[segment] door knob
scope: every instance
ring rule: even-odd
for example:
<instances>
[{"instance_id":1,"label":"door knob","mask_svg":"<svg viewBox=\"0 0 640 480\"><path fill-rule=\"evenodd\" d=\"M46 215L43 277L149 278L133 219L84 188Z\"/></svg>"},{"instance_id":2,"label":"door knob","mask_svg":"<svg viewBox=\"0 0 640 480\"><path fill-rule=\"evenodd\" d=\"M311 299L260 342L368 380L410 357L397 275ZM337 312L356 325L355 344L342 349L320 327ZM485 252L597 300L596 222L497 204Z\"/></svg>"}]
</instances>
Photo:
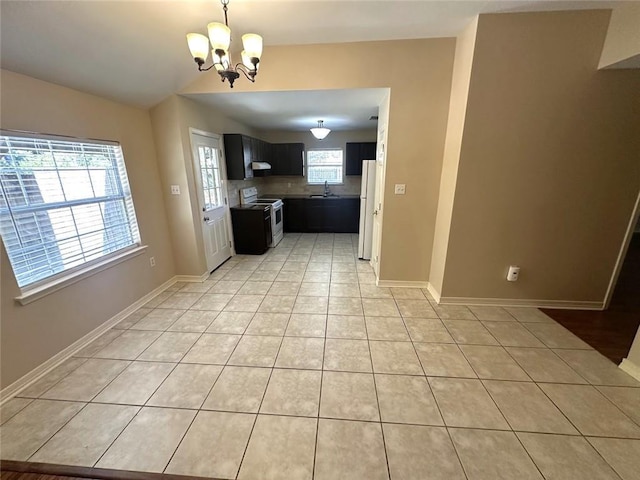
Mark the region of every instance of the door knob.
<instances>
[{"instance_id":1,"label":"door knob","mask_svg":"<svg viewBox=\"0 0 640 480\"><path fill-rule=\"evenodd\" d=\"M208 217L204 217L204 221L208 221L211 219Z\"/></svg>"}]
</instances>

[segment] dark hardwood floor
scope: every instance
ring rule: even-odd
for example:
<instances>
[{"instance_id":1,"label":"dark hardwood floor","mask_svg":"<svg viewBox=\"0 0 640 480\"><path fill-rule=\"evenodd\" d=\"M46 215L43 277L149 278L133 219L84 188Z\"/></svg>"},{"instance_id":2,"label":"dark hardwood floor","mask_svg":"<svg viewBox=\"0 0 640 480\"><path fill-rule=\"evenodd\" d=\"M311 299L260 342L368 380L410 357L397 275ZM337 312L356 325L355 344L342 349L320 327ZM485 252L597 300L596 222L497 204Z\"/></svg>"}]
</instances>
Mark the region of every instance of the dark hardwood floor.
<instances>
[{"instance_id":1,"label":"dark hardwood floor","mask_svg":"<svg viewBox=\"0 0 640 480\"><path fill-rule=\"evenodd\" d=\"M604 311L594 311L543 309L543 311L618 365L627 356L636 333L640 324L640 233L635 233L631 241L609 308Z\"/></svg>"},{"instance_id":2,"label":"dark hardwood floor","mask_svg":"<svg viewBox=\"0 0 640 480\"><path fill-rule=\"evenodd\" d=\"M0 480L87 480L86 478L72 477L63 476L51 475L36 473L26 473L18 472L4 471L0 473Z\"/></svg>"},{"instance_id":3,"label":"dark hardwood floor","mask_svg":"<svg viewBox=\"0 0 640 480\"><path fill-rule=\"evenodd\" d=\"M1 460L0 465L0 480L221 480L219 479L168 474L140 472L73 466L5 460Z\"/></svg>"}]
</instances>

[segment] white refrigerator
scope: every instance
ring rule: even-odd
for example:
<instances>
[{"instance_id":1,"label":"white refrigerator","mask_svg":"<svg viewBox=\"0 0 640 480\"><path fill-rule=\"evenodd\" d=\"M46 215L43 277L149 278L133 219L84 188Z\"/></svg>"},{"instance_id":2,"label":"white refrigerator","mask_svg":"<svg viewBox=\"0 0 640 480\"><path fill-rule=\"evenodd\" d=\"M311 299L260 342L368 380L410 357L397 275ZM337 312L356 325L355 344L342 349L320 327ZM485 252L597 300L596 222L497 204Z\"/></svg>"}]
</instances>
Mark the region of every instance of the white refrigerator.
<instances>
[{"instance_id":1,"label":"white refrigerator","mask_svg":"<svg viewBox=\"0 0 640 480\"><path fill-rule=\"evenodd\" d=\"M375 207L375 186L376 164L376 160L364 160L362 168L362 183L360 197L361 204L360 209L359 241L358 248L358 257L361 259L370 260L372 251L373 221L373 214Z\"/></svg>"}]
</instances>

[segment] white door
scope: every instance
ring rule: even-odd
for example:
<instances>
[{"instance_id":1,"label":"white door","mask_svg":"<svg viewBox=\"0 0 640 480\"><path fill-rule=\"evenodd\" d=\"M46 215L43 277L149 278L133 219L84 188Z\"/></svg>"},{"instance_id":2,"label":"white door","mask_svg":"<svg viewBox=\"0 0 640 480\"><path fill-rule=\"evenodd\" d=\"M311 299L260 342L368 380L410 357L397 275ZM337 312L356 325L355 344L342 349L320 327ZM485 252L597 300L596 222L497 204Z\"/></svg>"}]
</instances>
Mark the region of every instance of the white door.
<instances>
[{"instance_id":1,"label":"white door","mask_svg":"<svg viewBox=\"0 0 640 480\"><path fill-rule=\"evenodd\" d=\"M212 134L196 133L192 130L191 135L194 163L194 173L198 196L200 217L207 267L207 271L211 272L231 256L230 227L230 219L226 185L226 169L222 153L220 136Z\"/></svg>"},{"instance_id":2,"label":"white door","mask_svg":"<svg viewBox=\"0 0 640 480\"><path fill-rule=\"evenodd\" d=\"M384 195L384 180L386 156L385 131L383 130L378 133L378 142L376 163L375 186L374 218L373 225L371 263L377 279L379 278L379 272L381 241L383 205Z\"/></svg>"}]
</instances>

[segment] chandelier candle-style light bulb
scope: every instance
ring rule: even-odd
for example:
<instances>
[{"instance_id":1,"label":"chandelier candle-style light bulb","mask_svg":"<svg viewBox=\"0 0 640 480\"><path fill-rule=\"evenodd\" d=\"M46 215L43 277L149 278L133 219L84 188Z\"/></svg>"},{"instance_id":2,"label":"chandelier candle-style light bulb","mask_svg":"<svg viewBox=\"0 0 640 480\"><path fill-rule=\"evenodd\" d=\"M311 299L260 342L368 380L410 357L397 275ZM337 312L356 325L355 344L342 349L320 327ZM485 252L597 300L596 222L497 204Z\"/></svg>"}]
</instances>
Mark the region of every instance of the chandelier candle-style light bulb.
<instances>
[{"instance_id":1,"label":"chandelier candle-style light bulb","mask_svg":"<svg viewBox=\"0 0 640 480\"><path fill-rule=\"evenodd\" d=\"M191 54L198 66L199 71L207 71L214 68L220 76L223 83L227 79L232 89L234 81L240 77L240 72L253 83L257 74L263 48L263 40L260 35L249 33L242 36L242 40L244 49L241 54L241 62L234 66L231 62L230 48L231 44L231 31L228 25L227 13L229 0L221 0L225 17L224 24L219 22L212 22L207 25L208 37L197 33L187 33L187 41ZM203 68L208 56L209 46L211 47L212 57L212 65Z\"/></svg>"}]
</instances>

